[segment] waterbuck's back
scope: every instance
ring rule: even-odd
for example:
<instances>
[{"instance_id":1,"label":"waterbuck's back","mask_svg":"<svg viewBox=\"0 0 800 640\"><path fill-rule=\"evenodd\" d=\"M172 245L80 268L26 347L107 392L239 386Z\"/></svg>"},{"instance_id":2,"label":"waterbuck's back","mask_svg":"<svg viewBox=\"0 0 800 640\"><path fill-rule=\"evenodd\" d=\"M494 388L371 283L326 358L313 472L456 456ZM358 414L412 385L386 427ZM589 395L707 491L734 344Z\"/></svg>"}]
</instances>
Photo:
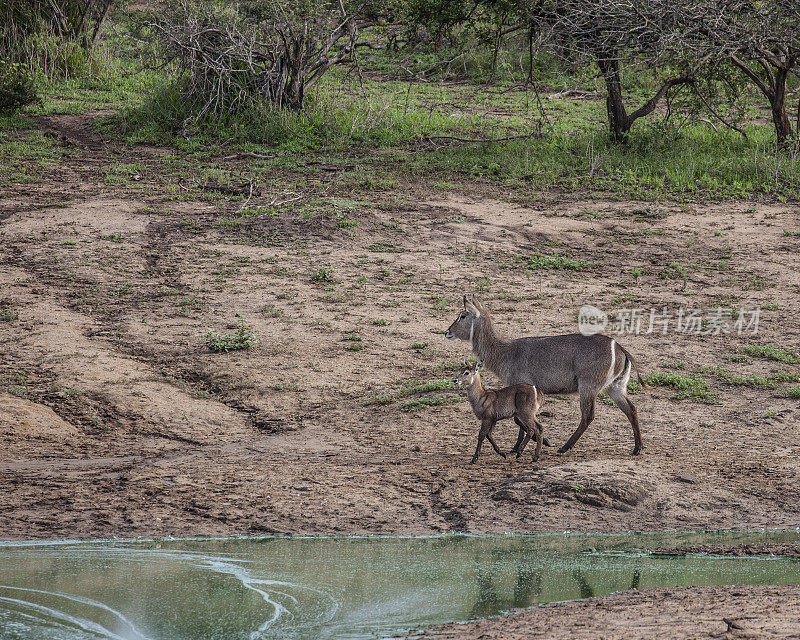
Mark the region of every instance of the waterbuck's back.
<instances>
[{"instance_id":1,"label":"waterbuck's back","mask_svg":"<svg viewBox=\"0 0 800 640\"><path fill-rule=\"evenodd\" d=\"M546 394L577 392L579 381L600 387L605 386L613 358L615 375L623 370L625 355L613 339L601 334L588 336L578 333L544 337L528 337L507 341L498 352L498 359L493 368L496 374L507 384L527 384L534 385Z\"/></svg>"}]
</instances>

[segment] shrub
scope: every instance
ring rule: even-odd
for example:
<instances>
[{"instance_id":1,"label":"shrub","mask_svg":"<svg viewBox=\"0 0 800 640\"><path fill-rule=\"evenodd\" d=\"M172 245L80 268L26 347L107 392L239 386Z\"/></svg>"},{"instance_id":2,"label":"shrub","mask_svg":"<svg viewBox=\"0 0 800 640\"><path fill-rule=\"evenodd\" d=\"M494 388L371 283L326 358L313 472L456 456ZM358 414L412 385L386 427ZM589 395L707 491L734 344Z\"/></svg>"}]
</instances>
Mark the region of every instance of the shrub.
<instances>
[{"instance_id":1,"label":"shrub","mask_svg":"<svg viewBox=\"0 0 800 640\"><path fill-rule=\"evenodd\" d=\"M34 103L40 102L32 77L27 67L20 63L0 59L0 112L12 112Z\"/></svg>"}]
</instances>

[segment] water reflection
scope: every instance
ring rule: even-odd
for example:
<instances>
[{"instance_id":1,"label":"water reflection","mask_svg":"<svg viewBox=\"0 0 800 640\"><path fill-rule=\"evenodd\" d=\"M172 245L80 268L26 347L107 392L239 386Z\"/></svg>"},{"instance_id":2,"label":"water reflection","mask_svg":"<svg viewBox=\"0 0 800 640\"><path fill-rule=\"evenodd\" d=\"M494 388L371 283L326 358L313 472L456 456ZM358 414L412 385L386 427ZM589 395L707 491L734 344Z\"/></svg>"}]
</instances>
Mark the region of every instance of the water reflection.
<instances>
[{"instance_id":1,"label":"water reflection","mask_svg":"<svg viewBox=\"0 0 800 640\"><path fill-rule=\"evenodd\" d=\"M26 546L0 543L0 637L4 640L198 640L249 640L331 638L379 638L432 623L483 617L544 602L594 596L622 590L660 586L745 583L758 584L800 584L800 563L777 558L701 558L655 557L630 550L673 544L783 542L800 540L796 531L753 534L687 534L683 535L486 537L449 536L437 538L284 538L108 542Z\"/></svg>"}]
</instances>

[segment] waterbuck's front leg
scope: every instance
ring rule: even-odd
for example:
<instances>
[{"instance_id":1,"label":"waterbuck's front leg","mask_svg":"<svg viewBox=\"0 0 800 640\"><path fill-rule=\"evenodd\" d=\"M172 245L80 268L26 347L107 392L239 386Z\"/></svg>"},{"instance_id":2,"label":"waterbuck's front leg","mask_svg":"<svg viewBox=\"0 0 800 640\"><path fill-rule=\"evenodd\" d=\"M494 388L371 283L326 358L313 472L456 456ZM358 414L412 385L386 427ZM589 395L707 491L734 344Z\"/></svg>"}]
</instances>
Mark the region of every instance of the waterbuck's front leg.
<instances>
[{"instance_id":1,"label":"waterbuck's front leg","mask_svg":"<svg viewBox=\"0 0 800 640\"><path fill-rule=\"evenodd\" d=\"M559 449L559 453L564 453L571 449L592 422L594 416L597 391L593 389L590 391L585 388L579 388L581 416L581 420L577 429L563 446Z\"/></svg>"},{"instance_id":2,"label":"waterbuck's front leg","mask_svg":"<svg viewBox=\"0 0 800 640\"><path fill-rule=\"evenodd\" d=\"M470 464L474 464L477 460L481 449L484 438L489 437L489 440L497 451L497 448L489 434L495 423L491 420L483 419L481 423L481 427L478 436L478 440L475 452L471 460ZM504 458L505 455L498 451Z\"/></svg>"},{"instance_id":3,"label":"waterbuck's front leg","mask_svg":"<svg viewBox=\"0 0 800 640\"><path fill-rule=\"evenodd\" d=\"M500 449L494 440L491 435L491 431L495 424L493 421L492 425L486 435L486 437L496 452L506 460L506 454L502 451Z\"/></svg>"}]
</instances>

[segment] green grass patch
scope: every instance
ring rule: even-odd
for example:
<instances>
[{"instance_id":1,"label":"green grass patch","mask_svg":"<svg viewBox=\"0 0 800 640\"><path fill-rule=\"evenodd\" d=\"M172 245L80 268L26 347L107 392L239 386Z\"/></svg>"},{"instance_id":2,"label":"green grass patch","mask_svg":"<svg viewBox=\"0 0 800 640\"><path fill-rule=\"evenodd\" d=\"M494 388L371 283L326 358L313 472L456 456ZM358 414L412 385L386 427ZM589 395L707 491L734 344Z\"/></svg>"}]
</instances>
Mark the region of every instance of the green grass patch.
<instances>
[{"instance_id":1,"label":"green grass patch","mask_svg":"<svg viewBox=\"0 0 800 640\"><path fill-rule=\"evenodd\" d=\"M400 406L400 410L404 412L412 412L433 406L437 406L455 403L461 401L460 396L437 396L433 397L425 397L404 402Z\"/></svg>"},{"instance_id":2,"label":"green grass patch","mask_svg":"<svg viewBox=\"0 0 800 640\"><path fill-rule=\"evenodd\" d=\"M754 375L745 376L733 375L727 375L722 378L728 384L736 386L744 386L752 388L767 390L775 390L781 383L792 382L798 382L799 374L786 371L782 371L773 373L766 377Z\"/></svg>"},{"instance_id":3,"label":"green grass patch","mask_svg":"<svg viewBox=\"0 0 800 640\"><path fill-rule=\"evenodd\" d=\"M645 378L645 382L651 386L666 387L676 391L673 399L688 399L713 404L719 404L718 394L710 391L708 381L698 373L691 373L681 374L673 372L656 372Z\"/></svg>"},{"instance_id":4,"label":"green grass patch","mask_svg":"<svg viewBox=\"0 0 800 640\"><path fill-rule=\"evenodd\" d=\"M746 355L771 360L788 364L795 364L800 363L800 356L795 352L791 350L774 346L766 343L766 345L746 345L742 350Z\"/></svg>"},{"instance_id":5,"label":"green grass patch","mask_svg":"<svg viewBox=\"0 0 800 640\"><path fill-rule=\"evenodd\" d=\"M533 271L538 270L583 270L589 267L589 263L585 261L571 258L560 254L556 251L548 255L541 254L525 257L519 257L524 261L526 269Z\"/></svg>"},{"instance_id":6,"label":"green grass patch","mask_svg":"<svg viewBox=\"0 0 800 640\"><path fill-rule=\"evenodd\" d=\"M438 379L422 382L411 382L406 386L401 387L399 394L405 396L414 394L448 390L452 390L456 389L456 386L451 379L447 378L448 379Z\"/></svg>"},{"instance_id":7,"label":"green grass patch","mask_svg":"<svg viewBox=\"0 0 800 640\"><path fill-rule=\"evenodd\" d=\"M405 250L402 244L397 244L381 242L377 242L370 245L368 249L373 252L384 253L399 253L405 251Z\"/></svg>"}]
</instances>

